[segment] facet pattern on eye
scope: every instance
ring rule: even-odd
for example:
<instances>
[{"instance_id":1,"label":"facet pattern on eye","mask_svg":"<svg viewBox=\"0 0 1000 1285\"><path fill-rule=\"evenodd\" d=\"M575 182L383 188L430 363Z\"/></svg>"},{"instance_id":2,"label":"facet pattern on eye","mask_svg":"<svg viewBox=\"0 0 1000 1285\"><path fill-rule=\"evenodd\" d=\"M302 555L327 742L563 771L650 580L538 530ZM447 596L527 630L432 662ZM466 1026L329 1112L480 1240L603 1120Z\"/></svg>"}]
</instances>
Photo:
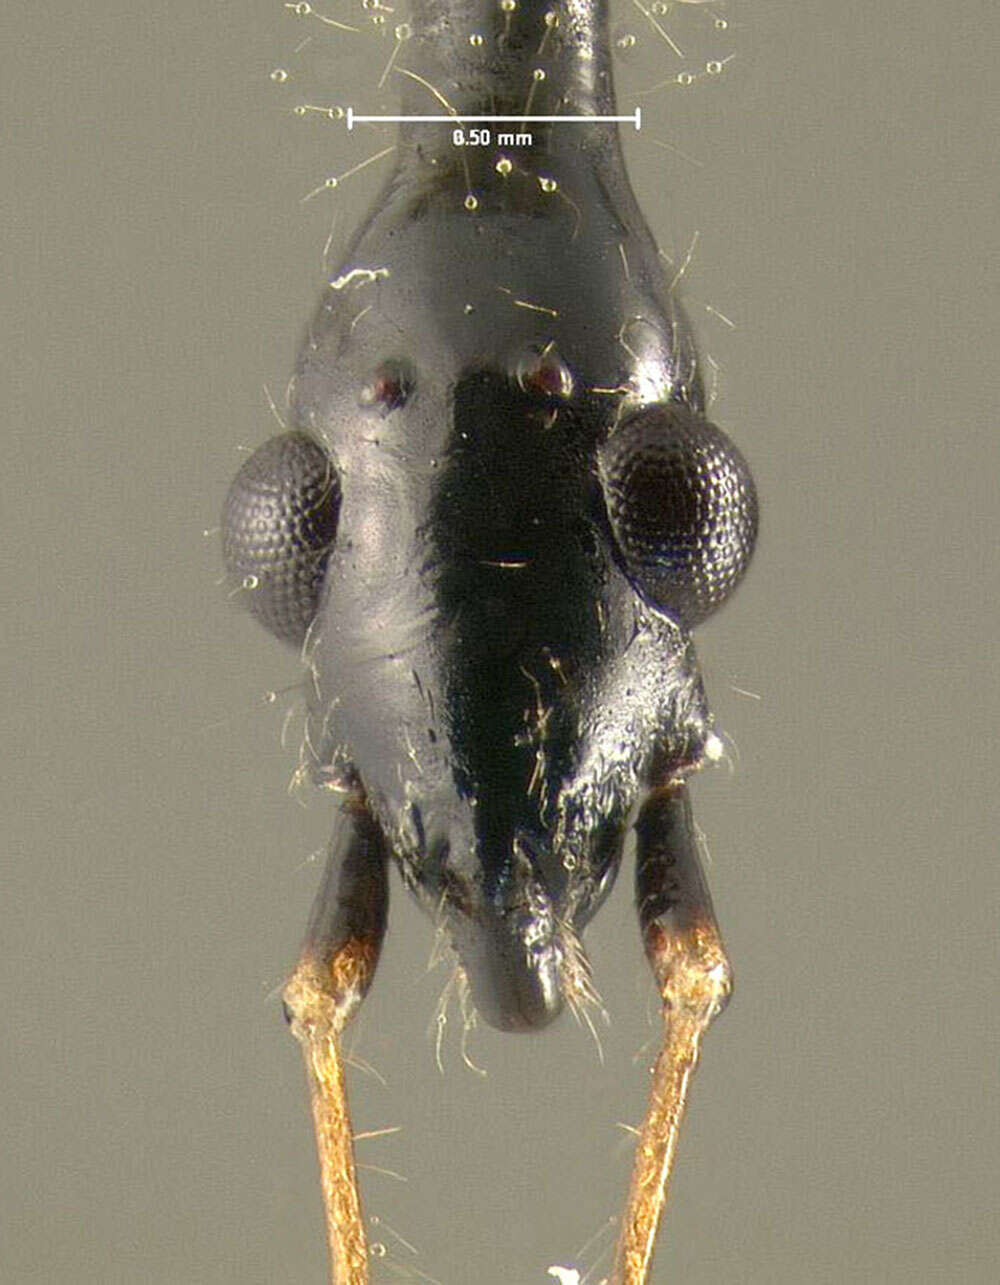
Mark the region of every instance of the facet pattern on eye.
<instances>
[{"instance_id":1,"label":"facet pattern on eye","mask_svg":"<svg viewBox=\"0 0 1000 1285\"><path fill-rule=\"evenodd\" d=\"M673 616L689 629L702 621L728 598L748 567L757 535L758 517L756 491L747 463L726 434L681 403L645 407L614 430L601 455L601 469L610 524L631 579L652 604Z\"/></svg>"},{"instance_id":2,"label":"facet pattern on eye","mask_svg":"<svg viewBox=\"0 0 1000 1285\"><path fill-rule=\"evenodd\" d=\"M323 448L303 432L289 432L268 440L243 463L228 492L223 510L223 551L227 570L244 596L248 608L279 639L300 646L316 612L329 549L335 537L340 500L339 480Z\"/></svg>"}]
</instances>

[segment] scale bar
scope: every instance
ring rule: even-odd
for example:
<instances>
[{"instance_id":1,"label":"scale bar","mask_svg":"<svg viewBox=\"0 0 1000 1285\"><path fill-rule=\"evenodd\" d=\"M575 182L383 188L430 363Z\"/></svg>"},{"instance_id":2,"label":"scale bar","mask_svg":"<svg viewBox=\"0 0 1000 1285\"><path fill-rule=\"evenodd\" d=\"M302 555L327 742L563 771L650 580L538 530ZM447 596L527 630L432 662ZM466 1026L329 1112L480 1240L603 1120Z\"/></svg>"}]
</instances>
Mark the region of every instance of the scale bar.
<instances>
[{"instance_id":1,"label":"scale bar","mask_svg":"<svg viewBox=\"0 0 1000 1285\"><path fill-rule=\"evenodd\" d=\"M355 123L395 123L406 122L429 123L439 122L461 125L469 122L538 123L633 123L638 132L641 127L641 108L637 107L632 115L612 115L466 115L457 113L448 115L355 115L353 108L347 107L346 112L347 130L352 130Z\"/></svg>"}]
</instances>

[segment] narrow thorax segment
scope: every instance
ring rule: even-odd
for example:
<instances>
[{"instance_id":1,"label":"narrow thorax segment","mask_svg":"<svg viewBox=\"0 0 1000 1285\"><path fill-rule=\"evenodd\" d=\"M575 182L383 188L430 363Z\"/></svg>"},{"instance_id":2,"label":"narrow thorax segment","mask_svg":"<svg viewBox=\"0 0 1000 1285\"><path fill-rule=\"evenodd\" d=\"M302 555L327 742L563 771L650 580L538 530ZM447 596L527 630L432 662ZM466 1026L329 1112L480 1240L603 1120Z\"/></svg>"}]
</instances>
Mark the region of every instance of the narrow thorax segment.
<instances>
[{"instance_id":1,"label":"narrow thorax segment","mask_svg":"<svg viewBox=\"0 0 1000 1285\"><path fill-rule=\"evenodd\" d=\"M502 139L514 136L508 145L522 159L544 157L554 161L582 148L618 155L617 129L610 125L551 124L526 119L535 116L602 116L616 114L609 48L607 0L414 0L408 38L398 61L403 115L512 116L512 122L403 123L400 134L401 161L405 165L451 164L455 158L454 127L491 129L491 146L466 146L464 163L476 169L485 163L493 165Z\"/></svg>"}]
</instances>

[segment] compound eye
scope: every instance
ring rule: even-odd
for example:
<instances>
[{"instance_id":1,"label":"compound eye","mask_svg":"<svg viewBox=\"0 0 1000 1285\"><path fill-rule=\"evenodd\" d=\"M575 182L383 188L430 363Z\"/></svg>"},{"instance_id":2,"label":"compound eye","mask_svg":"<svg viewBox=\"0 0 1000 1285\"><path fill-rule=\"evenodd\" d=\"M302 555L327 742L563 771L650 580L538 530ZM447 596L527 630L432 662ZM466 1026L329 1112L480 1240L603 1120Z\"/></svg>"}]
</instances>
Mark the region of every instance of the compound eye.
<instances>
[{"instance_id":1,"label":"compound eye","mask_svg":"<svg viewBox=\"0 0 1000 1285\"><path fill-rule=\"evenodd\" d=\"M609 520L631 581L652 604L690 628L706 618L728 598L748 567L755 543L758 521L756 491L747 463L725 433L680 403L645 407L616 428L601 451L600 466Z\"/></svg>"},{"instance_id":2,"label":"compound eye","mask_svg":"<svg viewBox=\"0 0 1000 1285\"><path fill-rule=\"evenodd\" d=\"M294 430L265 442L242 466L227 493L222 520L223 551L228 575L245 589L242 600L274 636L300 647L317 610L329 551L335 539L340 502L339 478L325 450L308 435Z\"/></svg>"}]
</instances>

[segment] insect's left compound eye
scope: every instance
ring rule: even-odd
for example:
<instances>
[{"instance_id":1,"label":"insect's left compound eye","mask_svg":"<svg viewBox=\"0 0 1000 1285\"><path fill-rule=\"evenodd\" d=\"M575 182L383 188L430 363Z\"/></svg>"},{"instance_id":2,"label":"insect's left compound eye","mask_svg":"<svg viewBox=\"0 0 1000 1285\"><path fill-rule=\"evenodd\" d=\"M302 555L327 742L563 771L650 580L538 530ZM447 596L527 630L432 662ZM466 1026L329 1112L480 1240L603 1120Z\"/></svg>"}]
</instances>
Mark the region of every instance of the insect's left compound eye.
<instances>
[{"instance_id":1,"label":"insect's left compound eye","mask_svg":"<svg viewBox=\"0 0 1000 1285\"><path fill-rule=\"evenodd\" d=\"M336 534L340 500L339 477L322 445L300 431L292 431L269 439L246 460L231 485L225 501L222 522L223 552L229 576L244 588L243 602L273 635L296 646L301 646L317 609L328 555Z\"/></svg>"},{"instance_id":2,"label":"insect's left compound eye","mask_svg":"<svg viewBox=\"0 0 1000 1285\"><path fill-rule=\"evenodd\" d=\"M601 451L600 468L610 523L631 580L651 603L689 628L706 618L728 598L750 564L758 522L756 491L748 466L734 444L722 431L680 403L646 406L617 426Z\"/></svg>"}]
</instances>

